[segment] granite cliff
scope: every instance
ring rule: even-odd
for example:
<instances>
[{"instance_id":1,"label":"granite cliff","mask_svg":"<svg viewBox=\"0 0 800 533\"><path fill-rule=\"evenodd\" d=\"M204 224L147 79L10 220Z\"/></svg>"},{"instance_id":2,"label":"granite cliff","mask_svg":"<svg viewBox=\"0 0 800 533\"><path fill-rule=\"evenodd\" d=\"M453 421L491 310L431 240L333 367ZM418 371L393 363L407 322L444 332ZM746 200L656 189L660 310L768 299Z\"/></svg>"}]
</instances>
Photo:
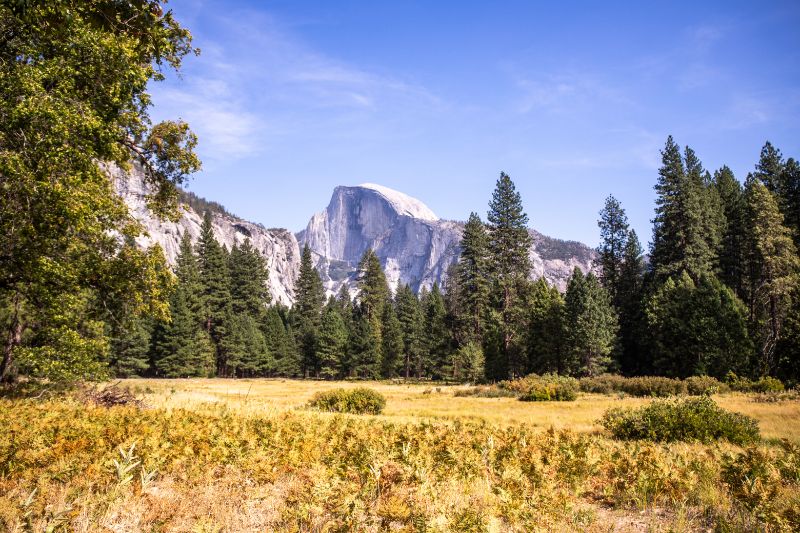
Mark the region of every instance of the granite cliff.
<instances>
[{"instance_id":1,"label":"granite cliff","mask_svg":"<svg viewBox=\"0 0 800 533\"><path fill-rule=\"evenodd\" d=\"M371 247L381 260L392 290L400 283L408 283L416 290L443 281L449 266L458 259L464 223L440 219L422 202L397 191L376 184L364 184L357 186L336 186L328 207L313 216L304 230L295 235L284 229L268 229L230 214L220 208L211 210L215 237L228 248L249 238L266 259L270 274L269 283L273 301L291 305L294 300L293 284L299 272L300 248L308 243L328 293L335 294L344 283L353 290L356 269L361 256ZM141 172L136 169L127 174L112 168L110 172L118 192L148 233L137 240L144 247L156 242L161 245L169 262L174 265L181 237L185 231L196 241L202 222L202 213L187 203L183 203L184 214L177 223L159 220L152 215L145 203L146 188ZM593 267L596 252L582 243L558 240L531 230L533 242L531 253L532 277L542 276L563 290L575 265L586 272Z\"/></svg>"}]
</instances>

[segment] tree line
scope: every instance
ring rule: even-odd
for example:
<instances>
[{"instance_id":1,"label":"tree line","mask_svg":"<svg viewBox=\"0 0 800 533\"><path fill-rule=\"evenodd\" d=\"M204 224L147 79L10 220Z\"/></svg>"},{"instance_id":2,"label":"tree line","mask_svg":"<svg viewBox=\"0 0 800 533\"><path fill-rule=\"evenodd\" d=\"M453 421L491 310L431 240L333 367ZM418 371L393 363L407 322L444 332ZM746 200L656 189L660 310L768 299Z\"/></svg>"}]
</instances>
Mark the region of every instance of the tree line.
<instances>
[{"instance_id":1,"label":"tree line","mask_svg":"<svg viewBox=\"0 0 800 533\"><path fill-rule=\"evenodd\" d=\"M486 221L472 212L464 228L460 259L449 270L442 286L423 287L417 295L406 283L391 292L378 257L368 249L359 263L352 296L347 286L328 299L308 248L304 247L293 308L269 304L266 265L248 240L228 251L215 241L208 214L196 246L184 235L176 267L177 287L170 299L172 322L157 321L137 326L139 344L128 336L115 341L113 366L120 375L142 372L162 376L279 376L333 378L416 378L469 381L496 380L533 373L585 376L611 371L629 375L714 375L777 376L790 381L798 379L800 344L800 261L797 250L800 219L800 176L797 163L767 142L756 166L742 185L727 166L708 173L690 147L682 150L670 136L662 152L662 164L655 187L657 198L649 258L645 254L620 202L609 195L598 219L601 237L595 270L586 274L576 267L563 294L543 278L531 280L529 221L511 178L502 172L490 201Z\"/></svg>"}]
</instances>

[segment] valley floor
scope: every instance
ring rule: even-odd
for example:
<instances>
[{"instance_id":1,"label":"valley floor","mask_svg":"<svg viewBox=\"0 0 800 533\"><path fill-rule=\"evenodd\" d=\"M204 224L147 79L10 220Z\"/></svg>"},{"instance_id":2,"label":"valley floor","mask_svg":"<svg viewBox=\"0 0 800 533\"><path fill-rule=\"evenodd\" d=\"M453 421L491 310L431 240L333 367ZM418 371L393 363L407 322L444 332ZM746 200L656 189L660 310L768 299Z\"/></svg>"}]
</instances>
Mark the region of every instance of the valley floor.
<instances>
[{"instance_id":1,"label":"valley floor","mask_svg":"<svg viewBox=\"0 0 800 533\"><path fill-rule=\"evenodd\" d=\"M800 402L758 403L745 394L726 394L713 397L722 407L756 417L766 441L746 449L726 444L661 444L614 441L595 422L610 407L641 405L650 400L581 394L575 402L524 403L510 398L453 397L457 387L428 384L352 383L256 379L252 380L124 380L120 385L135 391L148 407L94 407L74 397L45 400L0 400L0 531L196 531L478 531L791 531L800 525ZM366 385L387 396L386 410L379 416L337 415L306 410L305 403L318 390Z\"/></svg>"}]
</instances>

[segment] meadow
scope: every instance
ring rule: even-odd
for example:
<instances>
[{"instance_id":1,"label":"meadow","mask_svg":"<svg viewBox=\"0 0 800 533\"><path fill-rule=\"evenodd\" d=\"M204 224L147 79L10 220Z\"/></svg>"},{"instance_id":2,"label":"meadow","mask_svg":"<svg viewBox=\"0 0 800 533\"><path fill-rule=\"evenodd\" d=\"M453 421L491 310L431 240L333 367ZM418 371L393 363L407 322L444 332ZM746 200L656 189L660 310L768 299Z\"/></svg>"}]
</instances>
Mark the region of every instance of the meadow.
<instances>
[{"instance_id":1,"label":"meadow","mask_svg":"<svg viewBox=\"0 0 800 533\"><path fill-rule=\"evenodd\" d=\"M800 527L800 401L757 402L754 395L739 393L716 394L713 399L725 409L750 415L758 421L763 441L743 448L721 441L714 444L619 441L610 437L597 422L608 408L646 405L651 399L581 393L574 402L521 402L515 399L454 396L467 386L378 382L363 383L282 380L160 379L125 380L117 385L135 392L146 406L98 407L88 403L78 394L51 399L0 399L0 529L7 531L725 531L793 531ZM317 412L305 406L317 391L366 386L386 396L386 408L381 415L352 415Z\"/></svg>"}]
</instances>

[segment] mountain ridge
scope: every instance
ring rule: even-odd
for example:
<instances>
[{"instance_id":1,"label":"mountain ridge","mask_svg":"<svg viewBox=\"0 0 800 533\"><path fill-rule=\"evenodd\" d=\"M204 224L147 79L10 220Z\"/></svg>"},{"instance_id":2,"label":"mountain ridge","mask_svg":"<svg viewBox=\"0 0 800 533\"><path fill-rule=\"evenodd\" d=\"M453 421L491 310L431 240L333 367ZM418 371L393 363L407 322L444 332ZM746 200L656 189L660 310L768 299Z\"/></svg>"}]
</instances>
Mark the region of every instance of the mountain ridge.
<instances>
[{"instance_id":1,"label":"mountain ridge","mask_svg":"<svg viewBox=\"0 0 800 533\"><path fill-rule=\"evenodd\" d=\"M267 261L272 301L290 305L294 302L294 281L299 273L300 251L303 245L308 244L328 295L335 294L345 284L353 295L358 260L369 247L376 251L393 291L401 283L408 283L416 291L444 281L449 267L458 260L464 222L438 218L424 202L396 190L373 183L335 187L327 207L311 216L306 228L296 233L283 228L269 228L236 216L219 204L183 190L181 196L184 213L178 222L161 221L152 215L146 205L147 190L141 169L135 168L129 173L116 168L108 169L117 190L127 204L133 216L143 224L149 235L136 239L142 247L157 243L161 245L170 264L174 264L182 234L188 231L193 241L199 236L202 214L197 210L209 205L215 237L228 249L248 238ZM596 252L583 243L552 238L530 228L533 244L531 252L532 278L543 276L563 291L575 265L585 272L593 269Z\"/></svg>"}]
</instances>

